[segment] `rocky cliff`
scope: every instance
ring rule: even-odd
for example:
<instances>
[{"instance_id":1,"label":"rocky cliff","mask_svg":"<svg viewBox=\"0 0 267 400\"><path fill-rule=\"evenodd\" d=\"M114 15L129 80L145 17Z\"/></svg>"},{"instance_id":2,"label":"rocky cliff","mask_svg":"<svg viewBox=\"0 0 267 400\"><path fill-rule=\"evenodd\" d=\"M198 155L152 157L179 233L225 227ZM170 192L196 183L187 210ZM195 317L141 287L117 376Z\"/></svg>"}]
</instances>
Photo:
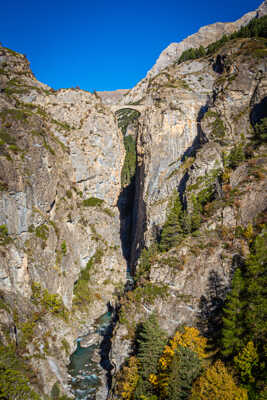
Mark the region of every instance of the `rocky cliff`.
<instances>
[{"instance_id":1,"label":"rocky cliff","mask_svg":"<svg viewBox=\"0 0 267 400\"><path fill-rule=\"evenodd\" d=\"M117 126L113 113L95 95L79 90L60 90L56 92L36 80L29 69L29 64L25 57L8 49L0 48L1 87L0 102L0 177L1 277L0 281L1 299L1 341L6 345L16 341L19 354L30 357L33 370L45 392L49 394L53 384L58 380L66 389L67 381L66 367L77 337L87 332L96 318L106 312L108 303L113 301L115 288L124 285L126 277L126 266L120 246L120 219L116 205L120 191L120 173L125 153L121 133ZM89 270L89 280L85 281L80 271Z\"/></svg>"},{"instance_id":2,"label":"rocky cliff","mask_svg":"<svg viewBox=\"0 0 267 400\"><path fill-rule=\"evenodd\" d=\"M257 16L261 17L266 14L266 1L264 1L258 8L257 10L247 13L235 22L223 23L219 22L206 26L200 28L198 32L186 38L178 43L172 43L161 53L154 66L148 72L145 78L140 81L130 92L125 94L123 98L123 103L142 103L144 95L144 93L149 85L150 79L172 64L177 62L182 53L190 48L197 48L202 45L202 46L206 47L211 43L219 39L224 35L228 35L239 29L243 26L248 24L250 20L251 20Z\"/></svg>"},{"instance_id":3,"label":"rocky cliff","mask_svg":"<svg viewBox=\"0 0 267 400\"><path fill-rule=\"evenodd\" d=\"M225 293L230 282L232 270L249 251L246 236L238 234L259 221L266 210L266 149L264 143L255 141L258 125L266 115L267 72L266 59L266 38L240 37L227 41L210 54L178 64L173 62L189 47L207 46L225 34L232 33L254 17L266 15L266 0L259 9L230 24L215 24L204 28L179 44L170 45L144 80L129 92L93 94L77 89L54 90L35 80L25 56L0 46L0 328L1 354L8 350L14 359L20 360L35 391L42 396L49 396L56 381L64 392L70 395L67 370L70 355L76 347L75 339L90 331L96 319L117 303L119 321L113 333L112 361L114 375L129 354L136 325L154 310L160 315L162 325L170 335L179 324L196 322L203 310L203 299L209 299L211 288ZM161 235L177 195L183 207L183 226L182 239L168 250L160 251ZM101 390L96 398L105 399L108 391Z\"/></svg>"},{"instance_id":4,"label":"rocky cliff","mask_svg":"<svg viewBox=\"0 0 267 400\"><path fill-rule=\"evenodd\" d=\"M237 38L226 43L211 55L197 59L170 65L149 80L147 87L140 89L141 103L148 106L140 115L137 145L137 183L135 207L135 226L132 242L132 267L135 274L136 288L127 294L121 302L120 321L113 339L113 361L118 370L125 358L131 353L137 325L155 311L159 317L161 326L171 335L180 324L198 324L200 320L209 320L209 329L216 329L216 313L223 304L233 271L249 255L249 240L241 232L256 224L262 223L266 216L266 147L263 142L260 146L255 144L255 131L257 123L267 116L266 109L267 77L265 39L255 38ZM166 251L159 251L166 221L177 194L186 210L181 219L179 228L181 236L176 245ZM212 311L206 306L213 302Z\"/></svg>"}]
</instances>

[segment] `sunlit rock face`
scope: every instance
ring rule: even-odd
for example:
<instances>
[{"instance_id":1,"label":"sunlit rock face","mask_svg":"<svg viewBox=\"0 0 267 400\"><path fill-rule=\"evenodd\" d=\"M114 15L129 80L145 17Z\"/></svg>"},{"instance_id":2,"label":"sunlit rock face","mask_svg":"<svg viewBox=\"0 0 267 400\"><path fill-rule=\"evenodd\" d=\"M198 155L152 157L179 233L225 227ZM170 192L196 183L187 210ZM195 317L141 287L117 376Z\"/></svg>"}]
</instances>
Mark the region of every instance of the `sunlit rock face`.
<instances>
[{"instance_id":1,"label":"sunlit rock face","mask_svg":"<svg viewBox=\"0 0 267 400\"><path fill-rule=\"evenodd\" d=\"M0 158L0 213L1 239L0 286L1 294L19 315L19 321L15 322L10 317L6 323L10 328L17 324L17 334L21 336L20 325L30 320L30 310L37 312L41 305L32 305L33 294L32 285L40 284L42 289L59 296L67 310L68 321L64 321L48 310L34 327L35 342L26 346L28 353L44 354L43 359L33 360L33 364L48 394L56 379L66 387L67 381L66 367L69 353L62 350L62 340L66 339L69 344L69 351L74 350L76 337L85 332L96 317L106 312L106 304L112 301L115 287L124 284L126 277L126 264L120 248L120 219L116 205L120 191L120 173L125 153L121 133L117 126L113 113L94 95L80 90L60 90L56 92L36 80L30 71L27 60L22 55L0 48L0 62L4 69L0 76L1 87L0 104L1 153ZM98 255L91 268L87 303L83 308L73 304L74 283L79 280L80 272L85 269L94 254ZM47 358L43 351L44 341L47 340Z\"/></svg>"},{"instance_id":2,"label":"sunlit rock face","mask_svg":"<svg viewBox=\"0 0 267 400\"><path fill-rule=\"evenodd\" d=\"M200 28L198 32L191 35L178 43L171 43L167 48L163 50L153 67L148 72L145 78L138 83L134 88L123 96L122 100L123 104L136 103L142 103L144 96L144 94L148 88L150 79L152 78L169 66L177 62L182 53L189 48L199 48L201 45L205 47L219 39L225 34L227 35L232 33L244 25L248 24L250 20L257 16L261 17L267 14L267 5L266 0L259 6L257 10L247 13L235 22L224 22L226 23L219 22L209 25Z\"/></svg>"},{"instance_id":3,"label":"sunlit rock face","mask_svg":"<svg viewBox=\"0 0 267 400\"><path fill-rule=\"evenodd\" d=\"M149 273L149 282L158 287L167 286L168 296L158 295L152 300L136 291L124 301L121 313L125 320L118 328L114 338L113 359L118 369L123 363L122 351L125 359L129 356L131 349L130 339L133 334L133 327L154 311L158 313L161 325L171 335L179 324L196 324L200 317L205 317L205 306L213 296L219 302L223 300L230 283L232 271L249 252L248 244L235 233L238 226L244 229L266 211L267 204L266 191L266 170L262 167L266 161L266 146L258 148L251 159L231 170L225 184L213 178L212 184L216 186L214 208L206 208L206 218L196 234L189 235L172 249L164 253L157 252L151 247L158 239L171 206L172 197L176 189L189 211L194 209L194 198L207 187L212 176L225 169L225 154L229 154L237 147L251 144L256 121L266 116L267 72L265 49L258 58L263 40L238 39L227 43L210 56L174 65L168 65L154 76L147 77L128 94L128 100L147 107L141 114L137 146L138 165L136 178L139 197L136 201L136 223L132 254L139 256L143 247L152 251ZM261 171L258 178L250 172L252 164ZM132 258L136 271L140 273L140 260ZM266 10L265 1L259 9ZM141 275L140 287L144 281Z\"/></svg>"},{"instance_id":4,"label":"sunlit rock face","mask_svg":"<svg viewBox=\"0 0 267 400\"><path fill-rule=\"evenodd\" d=\"M0 340L5 344L16 343L20 352L33 356L30 362L42 391L49 395L57 380L65 392L69 393L67 369L70 354L74 351L76 338L91 331L93 322L120 298L126 283L127 263L132 272L138 269L138 258L142 249L149 246L158 239L166 218L174 191L178 192L190 211L193 207L193 199L204 186L203 179L224 166L224 152L229 153L237 143L249 140L253 127L266 107L267 79L266 56L258 43L243 39L227 43L211 56L175 64L184 49L201 45L206 46L226 33L231 33L256 15L266 15L266 0L257 11L249 13L234 23L217 23L203 28L179 44L171 44L160 56L156 64L144 79L129 92L124 90L92 94L78 89L53 90L35 79L24 56L0 46L0 301ZM165 285L170 293L168 297L157 296L152 306L145 301L137 306L132 296L127 315L132 331L137 323L154 310L160 314L162 326L171 334L179 323L195 323L201 297L206 295L209 282L220 280L223 290L228 286L231 269L238 256L247 255L248 249L241 239L230 234L238 225L246 226L266 209L266 177L263 170L256 180L250 164L246 163L231 173L225 190L239 189L238 197L220 204L223 189L217 181L218 204L201 227L198 237L189 236L181 245L155 259L147 276L152 285ZM126 135L136 139L137 166L131 190L122 197L121 171L125 160L125 151L122 132L118 127L116 112L124 107L136 110L142 115L126 128ZM108 357L118 369L131 352L131 335L127 326L118 322L113 335L113 350ZM118 204L122 198L132 208L125 219L120 215ZM96 399L104 400L108 394L102 369L102 385ZM255 164L259 169L265 160L260 149ZM128 249L121 249L126 230ZM128 302L123 298L122 307ZM125 227L130 220L131 228Z\"/></svg>"}]
</instances>

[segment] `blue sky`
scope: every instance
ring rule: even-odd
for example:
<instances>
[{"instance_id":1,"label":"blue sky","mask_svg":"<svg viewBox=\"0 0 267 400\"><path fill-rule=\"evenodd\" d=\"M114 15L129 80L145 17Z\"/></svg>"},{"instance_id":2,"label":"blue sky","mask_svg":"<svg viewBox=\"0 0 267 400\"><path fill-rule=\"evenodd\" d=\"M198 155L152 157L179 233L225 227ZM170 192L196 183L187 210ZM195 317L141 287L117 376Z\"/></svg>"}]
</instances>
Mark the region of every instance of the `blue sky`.
<instances>
[{"instance_id":1,"label":"blue sky","mask_svg":"<svg viewBox=\"0 0 267 400\"><path fill-rule=\"evenodd\" d=\"M130 1L54 0L39 1L33 0L2 1L1 8L0 40L4 46L8 47L27 55L34 73L39 80L55 88L80 86L84 90L113 90L121 88L131 88L146 75L147 71L153 66L161 51L172 42L177 42L198 30L201 26L216 22L234 21L247 12L255 9L261 4L261 0L226 0L219 2L202 2L198 0L187 0L181 2L177 0L138 0Z\"/></svg>"}]
</instances>

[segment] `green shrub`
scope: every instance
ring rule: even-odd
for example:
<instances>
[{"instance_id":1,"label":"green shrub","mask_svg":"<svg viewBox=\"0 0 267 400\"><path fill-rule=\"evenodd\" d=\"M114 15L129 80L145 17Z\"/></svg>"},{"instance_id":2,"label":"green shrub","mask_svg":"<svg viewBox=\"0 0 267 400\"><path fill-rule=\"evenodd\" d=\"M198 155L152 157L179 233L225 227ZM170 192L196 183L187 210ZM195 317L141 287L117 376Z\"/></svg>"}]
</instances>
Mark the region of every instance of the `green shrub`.
<instances>
[{"instance_id":1,"label":"green shrub","mask_svg":"<svg viewBox=\"0 0 267 400\"><path fill-rule=\"evenodd\" d=\"M263 118L260 122L255 125L255 131L254 136L255 140L259 143L266 143L267 141L267 118Z\"/></svg>"},{"instance_id":2,"label":"green shrub","mask_svg":"<svg viewBox=\"0 0 267 400\"><path fill-rule=\"evenodd\" d=\"M84 200L83 199L82 205L86 207L92 207L101 206L103 204L104 200L98 198L92 197L89 198Z\"/></svg>"},{"instance_id":3,"label":"green shrub","mask_svg":"<svg viewBox=\"0 0 267 400\"><path fill-rule=\"evenodd\" d=\"M35 231L36 237L37 237L43 240L44 241L46 241L48 239L49 233L49 229L47 225L43 224L44 225L41 225L37 227L36 227Z\"/></svg>"},{"instance_id":4,"label":"green shrub","mask_svg":"<svg viewBox=\"0 0 267 400\"><path fill-rule=\"evenodd\" d=\"M58 399L60 395L60 391L59 384L57 381L53 386L51 390L51 399L54 400L58 400Z\"/></svg>"},{"instance_id":5,"label":"green shrub","mask_svg":"<svg viewBox=\"0 0 267 400\"><path fill-rule=\"evenodd\" d=\"M64 240L61 244L61 250L63 255L66 255L67 251L66 241Z\"/></svg>"},{"instance_id":6,"label":"green shrub","mask_svg":"<svg viewBox=\"0 0 267 400\"><path fill-rule=\"evenodd\" d=\"M0 138L2 145L5 144L14 145L16 142L15 138L10 135L5 128L1 128L0 131Z\"/></svg>"},{"instance_id":7,"label":"green shrub","mask_svg":"<svg viewBox=\"0 0 267 400\"><path fill-rule=\"evenodd\" d=\"M111 217L114 217L115 215L115 213L111 210L108 208L102 208L102 211L107 215Z\"/></svg>"},{"instance_id":8,"label":"green shrub","mask_svg":"<svg viewBox=\"0 0 267 400\"><path fill-rule=\"evenodd\" d=\"M6 224L2 224L4 225L0 225L0 245L5 245L9 244L12 240L9 235L8 232L8 230Z\"/></svg>"},{"instance_id":9,"label":"green shrub","mask_svg":"<svg viewBox=\"0 0 267 400\"><path fill-rule=\"evenodd\" d=\"M62 299L58 294L55 294L49 293L47 289L44 289L42 295L41 303L45 309L49 310L51 313L55 314L59 314L64 313L64 309L65 309Z\"/></svg>"},{"instance_id":10,"label":"green shrub","mask_svg":"<svg viewBox=\"0 0 267 400\"><path fill-rule=\"evenodd\" d=\"M181 63L185 61L202 57L206 55L206 51L203 46L198 47L200 48L190 48L182 53L178 61L178 63Z\"/></svg>"},{"instance_id":11,"label":"green shrub","mask_svg":"<svg viewBox=\"0 0 267 400\"><path fill-rule=\"evenodd\" d=\"M36 325L35 321L31 320L28 320L20 326L21 334L22 332L22 337L20 343L20 347L25 347L26 344L32 341L32 340L34 336L34 329Z\"/></svg>"},{"instance_id":12,"label":"green shrub","mask_svg":"<svg viewBox=\"0 0 267 400\"><path fill-rule=\"evenodd\" d=\"M32 390L30 386L30 382L27 373L29 376L29 368L26 364L23 359L19 357L15 350L15 346L11 345L7 346L0 345L0 398L6 400L40 400L39 395Z\"/></svg>"},{"instance_id":13,"label":"green shrub","mask_svg":"<svg viewBox=\"0 0 267 400\"><path fill-rule=\"evenodd\" d=\"M70 346L68 342L64 337L61 342L62 344L63 349L65 350L66 354L69 354L70 350Z\"/></svg>"},{"instance_id":14,"label":"green shrub","mask_svg":"<svg viewBox=\"0 0 267 400\"><path fill-rule=\"evenodd\" d=\"M57 316L59 316L65 319L66 321L68 318L68 312L64 305L63 301L59 294L54 294L50 293L47 289L42 289L40 283L36 282L32 282L31 289L32 287L32 294L31 298L33 303L37 305L41 305L45 311L49 312Z\"/></svg>"},{"instance_id":15,"label":"green shrub","mask_svg":"<svg viewBox=\"0 0 267 400\"><path fill-rule=\"evenodd\" d=\"M232 169L238 168L237 167L238 165L244 161L245 161L246 157L243 144L241 143L240 143L233 148L230 153L226 158L225 160L226 162L226 166Z\"/></svg>"},{"instance_id":16,"label":"green shrub","mask_svg":"<svg viewBox=\"0 0 267 400\"><path fill-rule=\"evenodd\" d=\"M265 16L259 18L255 18L250 21L248 25L241 27L240 30L228 36L223 34L222 38L208 45L208 46L205 50L202 45L198 48L191 48L184 51L178 60L178 64L185 61L202 57L206 55L210 55L214 53L222 47L226 43L231 40L238 38L245 38L258 37L267 38L267 17ZM266 52L263 54L266 55Z\"/></svg>"},{"instance_id":17,"label":"green shrub","mask_svg":"<svg viewBox=\"0 0 267 400\"><path fill-rule=\"evenodd\" d=\"M213 134L216 137L220 139L224 137L225 135L225 127L223 122L218 115L215 119L211 124Z\"/></svg>"},{"instance_id":18,"label":"green shrub","mask_svg":"<svg viewBox=\"0 0 267 400\"><path fill-rule=\"evenodd\" d=\"M95 253L90 259L87 263L86 267L81 270L79 278L74 285L73 296L74 294L73 304L77 306L88 307L89 303L93 301L94 292L89 286L92 270L95 265L101 263L103 254L103 250L100 248L98 248Z\"/></svg>"},{"instance_id":19,"label":"green shrub","mask_svg":"<svg viewBox=\"0 0 267 400\"><path fill-rule=\"evenodd\" d=\"M22 151L16 144L13 144L9 145L8 149L14 152L15 153L21 152Z\"/></svg>"},{"instance_id":20,"label":"green shrub","mask_svg":"<svg viewBox=\"0 0 267 400\"><path fill-rule=\"evenodd\" d=\"M134 278L136 283L137 282L142 278L143 279L148 279L151 267L152 264L155 260L159 251L158 246L157 244L153 244L148 248L144 248L142 249Z\"/></svg>"},{"instance_id":21,"label":"green shrub","mask_svg":"<svg viewBox=\"0 0 267 400\"><path fill-rule=\"evenodd\" d=\"M70 199L72 198L72 191L71 190L67 190L66 192L66 196Z\"/></svg>"},{"instance_id":22,"label":"green shrub","mask_svg":"<svg viewBox=\"0 0 267 400\"><path fill-rule=\"evenodd\" d=\"M5 109L0 112L0 117L4 123L7 119L19 121L23 121L26 120L29 115L26 111L18 109Z\"/></svg>"},{"instance_id":23,"label":"green shrub","mask_svg":"<svg viewBox=\"0 0 267 400\"><path fill-rule=\"evenodd\" d=\"M132 292L129 293L129 297L131 301L131 302L135 302L137 304L141 304L145 303L154 304L155 300L160 297L161 298L166 298L169 294L168 286L160 285L155 284L147 281L148 282L145 282L143 286L139 286L135 288Z\"/></svg>"}]
</instances>

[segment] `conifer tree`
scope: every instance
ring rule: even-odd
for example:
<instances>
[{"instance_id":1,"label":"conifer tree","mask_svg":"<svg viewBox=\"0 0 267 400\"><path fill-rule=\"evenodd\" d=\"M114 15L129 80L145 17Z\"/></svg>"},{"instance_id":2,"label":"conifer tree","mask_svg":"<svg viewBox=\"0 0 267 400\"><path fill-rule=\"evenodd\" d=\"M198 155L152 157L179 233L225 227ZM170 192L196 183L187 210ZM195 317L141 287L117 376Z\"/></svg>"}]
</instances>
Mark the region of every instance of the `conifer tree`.
<instances>
[{"instance_id":1,"label":"conifer tree","mask_svg":"<svg viewBox=\"0 0 267 400\"><path fill-rule=\"evenodd\" d=\"M167 336L165 331L160 328L155 314L151 314L148 319L144 322L142 327L138 335L137 342L138 343L137 356L139 363L139 372L140 378L139 378L135 392L135 399L140 399L142 395L144 396L153 395L153 388L152 384L148 381L149 376L156 373L159 359L164 348L167 342Z\"/></svg>"},{"instance_id":2,"label":"conifer tree","mask_svg":"<svg viewBox=\"0 0 267 400\"><path fill-rule=\"evenodd\" d=\"M140 373L144 378L148 378L150 374L156 373L158 361L164 348L166 344L167 340L166 332L160 328L155 314L151 314L147 320L143 324L141 331L139 332L139 336L137 340L138 344L137 357L141 365L140 369Z\"/></svg>"},{"instance_id":3,"label":"conifer tree","mask_svg":"<svg viewBox=\"0 0 267 400\"><path fill-rule=\"evenodd\" d=\"M183 212L181 202L177 193L176 193L173 201L173 205L167 216L166 222L164 224L162 231L160 243L160 248L162 251L166 251L178 244L183 236L183 230L181 222Z\"/></svg>"},{"instance_id":4,"label":"conifer tree","mask_svg":"<svg viewBox=\"0 0 267 400\"><path fill-rule=\"evenodd\" d=\"M224 357L228 357L232 356L237 353L242 347L242 334L244 333L243 320L243 316L244 304L241 299L241 296L245 286L244 279L241 272L240 268L237 268L234 274L232 284L232 288L230 292L227 297L226 304L223 311L224 315L223 319L222 340L222 353Z\"/></svg>"},{"instance_id":5,"label":"conifer tree","mask_svg":"<svg viewBox=\"0 0 267 400\"><path fill-rule=\"evenodd\" d=\"M238 355L234 359L234 363L239 372L241 379L244 383L250 382L254 382L255 380L252 373L254 368L257 366L259 359L257 352L254 345L253 341L249 341L247 344Z\"/></svg>"},{"instance_id":6,"label":"conifer tree","mask_svg":"<svg viewBox=\"0 0 267 400\"><path fill-rule=\"evenodd\" d=\"M183 400L188 399L191 392L192 386L193 381L200 375L201 371L201 363L196 353L195 353L189 348L180 346L176 351L174 355L170 369L168 384L168 391L167 400Z\"/></svg>"},{"instance_id":7,"label":"conifer tree","mask_svg":"<svg viewBox=\"0 0 267 400\"><path fill-rule=\"evenodd\" d=\"M267 329L267 268L267 232L264 231L256 237L251 256L248 259L246 263L247 269L246 279L247 283L247 306L245 316L246 331L248 340L253 340L259 349L261 353L266 345Z\"/></svg>"}]
</instances>

